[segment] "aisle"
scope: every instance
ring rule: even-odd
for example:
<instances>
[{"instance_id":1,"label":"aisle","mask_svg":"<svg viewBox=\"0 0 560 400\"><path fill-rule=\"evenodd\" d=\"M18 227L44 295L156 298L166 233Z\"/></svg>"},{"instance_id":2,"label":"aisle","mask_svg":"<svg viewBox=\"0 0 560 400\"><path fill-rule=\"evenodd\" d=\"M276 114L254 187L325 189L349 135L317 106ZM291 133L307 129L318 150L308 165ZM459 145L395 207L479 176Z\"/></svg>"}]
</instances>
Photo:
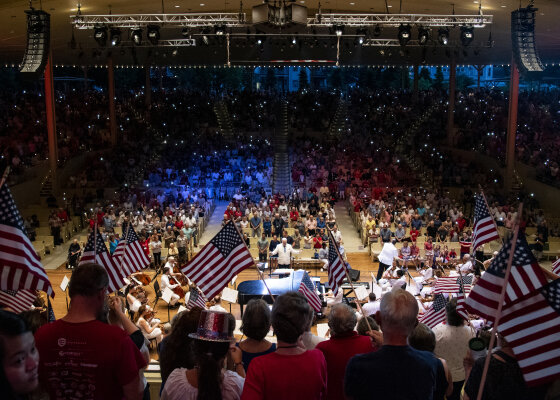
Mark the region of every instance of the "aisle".
<instances>
[{"instance_id":1,"label":"aisle","mask_svg":"<svg viewBox=\"0 0 560 400\"><path fill-rule=\"evenodd\" d=\"M225 201L218 201L208 224L205 229L199 242L199 248L203 246L213 238L218 232L222 226L223 216L229 202Z\"/></svg>"},{"instance_id":2,"label":"aisle","mask_svg":"<svg viewBox=\"0 0 560 400\"><path fill-rule=\"evenodd\" d=\"M339 229L342 235L343 243L345 249L347 253L362 252L367 252L367 249L363 245L360 237L350 217L346 208L346 201L340 201L335 204L334 208L336 215L336 221Z\"/></svg>"}]
</instances>

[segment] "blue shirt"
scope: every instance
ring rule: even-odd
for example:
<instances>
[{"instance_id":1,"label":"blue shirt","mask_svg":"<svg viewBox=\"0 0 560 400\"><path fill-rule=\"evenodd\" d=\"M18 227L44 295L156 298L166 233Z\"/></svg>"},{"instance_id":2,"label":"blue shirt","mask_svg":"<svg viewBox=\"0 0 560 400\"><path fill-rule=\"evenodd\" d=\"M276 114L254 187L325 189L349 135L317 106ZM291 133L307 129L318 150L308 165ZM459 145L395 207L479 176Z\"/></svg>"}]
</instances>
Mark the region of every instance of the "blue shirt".
<instances>
[{"instance_id":1,"label":"blue shirt","mask_svg":"<svg viewBox=\"0 0 560 400\"><path fill-rule=\"evenodd\" d=\"M110 247L110 254L112 255L116 249L118 245L119 241L115 239L114 241L110 241L109 243Z\"/></svg>"}]
</instances>

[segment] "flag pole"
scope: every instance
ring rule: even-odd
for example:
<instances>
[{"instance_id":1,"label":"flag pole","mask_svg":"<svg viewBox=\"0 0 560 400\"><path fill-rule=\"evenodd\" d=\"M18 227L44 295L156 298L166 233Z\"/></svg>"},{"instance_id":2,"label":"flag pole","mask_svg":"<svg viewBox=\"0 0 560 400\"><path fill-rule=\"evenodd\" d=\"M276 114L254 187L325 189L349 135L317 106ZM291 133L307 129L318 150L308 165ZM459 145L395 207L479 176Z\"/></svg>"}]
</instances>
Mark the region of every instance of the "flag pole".
<instances>
[{"instance_id":1,"label":"flag pole","mask_svg":"<svg viewBox=\"0 0 560 400\"><path fill-rule=\"evenodd\" d=\"M373 330L366 315L362 308L357 295L353 284L348 271L346 264L343 259L338 248L338 244L336 242L332 233L331 229L327 227L331 241L333 244L345 271L346 276L349 283L353 292L356 297L356 304L359 311L360 311L364 318L368 327L368 330L371 331ZM340 287L339 290L343 290ZM329 267L330 269L330 264Z\"/></svg>"},{"instance_id":2,"label":"flag pole","mask_svg":"<svg viewBox=\"0 0 560 400\"><path fill-rule=\"evenodd\" d=\"M271 297L273 303L275 300L264 278L263 274L255 263L253 258L253 265L255 265L258 274L260 279L261 279ZM231 220L227 223L229 223L233 224L243 243L247 251L247 252L251 253L239 229L235 223Z\"/></svg>"},{"instance_id":3,"label":"flag pole","mask_svg":"<svg viewBox=\"0 0 560 400\"><path fill-rule=\"evenodd\" d=\"M0 189L2 188L5 183L10 172L10 168L11 167L7 166L1 178L0 183Z\"/></svg>"},{"instance_id":4,"label":"flag pole","mask_svg":"<svg viewBox=\"0 0 560 400\"><path fill-rule=\"evenodd\" d=\"M494 346L501 316L502 309L509 278L511 274L511 269L520 227L519 220L520 220L523 207L523 203L520 203L516 220L512 241L512 245L509 256L502 289L493 325L494 332L491 336L482 374L480 385L478 391L477 400L481 400L488 371L490 360L492 356L492 350Z\"/></svg>"}]
</instances>

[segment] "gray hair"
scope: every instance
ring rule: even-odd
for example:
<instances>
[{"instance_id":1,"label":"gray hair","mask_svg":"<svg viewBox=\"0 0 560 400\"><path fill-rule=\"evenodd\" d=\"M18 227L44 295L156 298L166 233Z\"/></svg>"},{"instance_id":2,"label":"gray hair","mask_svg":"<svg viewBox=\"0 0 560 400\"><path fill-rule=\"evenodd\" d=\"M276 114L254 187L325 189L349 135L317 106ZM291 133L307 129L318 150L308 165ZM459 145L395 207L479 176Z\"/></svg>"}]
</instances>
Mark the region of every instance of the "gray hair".
<instances>
[{"instance_id":1,"label":"gray hair","mask_svg":"<svg viewBox=\"0 0 560 400\"><path fill-rule=\"evenodd\" d=\"M381 300L380 309L382 327L383 332L410 335L416 324L418 312L419 308L416 299L408 292L402 289L395 289L385 294Z\"/></svg>"},{"instance_id":2,"label":"gray hair","mask_svg":"<svg viewBox=\"0 0 560 400\"><path fill-rule=\"evenodd\" d=\"M330 311L328 318L328 324L330 329L333 336L336 336L353 331L357 323L357 318L355 313L353 309L347 305L342 303L340 303L333 306Z\"/></svg>"}]
</instances>

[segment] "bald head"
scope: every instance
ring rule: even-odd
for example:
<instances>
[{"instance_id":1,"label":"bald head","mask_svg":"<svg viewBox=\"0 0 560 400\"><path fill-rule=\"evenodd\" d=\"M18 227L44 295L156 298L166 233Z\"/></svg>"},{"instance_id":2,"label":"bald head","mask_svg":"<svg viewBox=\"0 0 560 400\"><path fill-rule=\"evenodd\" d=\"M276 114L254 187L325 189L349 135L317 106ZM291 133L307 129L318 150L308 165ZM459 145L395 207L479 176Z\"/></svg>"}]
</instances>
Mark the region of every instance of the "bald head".
<instances>
[{"instance_id":1,"label":"bald head","mask_svg":"<svg viewBox=\"0 0 560 400\"><path fill-rule=\"evenodd\" d=\"M408 336L412 331L416 325L418 312L419 308L416 299L408 292L402 289L395 289L385 294L381 301L380 307L381 327L383 332L399 335Z\"/></svg>"}]
</instances>

